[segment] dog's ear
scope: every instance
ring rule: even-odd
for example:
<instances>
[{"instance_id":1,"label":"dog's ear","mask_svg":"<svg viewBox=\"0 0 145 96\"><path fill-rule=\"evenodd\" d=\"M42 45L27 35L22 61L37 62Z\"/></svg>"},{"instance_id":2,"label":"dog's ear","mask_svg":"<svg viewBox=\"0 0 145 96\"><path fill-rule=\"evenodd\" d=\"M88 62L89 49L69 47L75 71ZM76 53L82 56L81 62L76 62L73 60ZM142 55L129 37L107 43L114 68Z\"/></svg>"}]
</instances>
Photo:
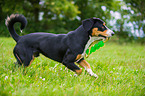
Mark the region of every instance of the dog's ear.
<instances>
[{"instance_id":1,"label":"dog's ear","mask_svg":"<svg viewBox=\"0 0 145 96\"><path fill-rule=\"evenodd\" d=\"M89 19L86 19L82 21L83 28L87 31L89 31L92 27L94 23L92 19L93 18Z\"/></svg>"},{"instance_id":2,"label":"dog's ear","mask_svg":"<svg viewBox=\"0 0 145 96\"><path fill-rule=\"evenodd\" d=\"M99 22L103 23L105 22L100 19L101 18L92 17L94 18L90 18L92 19L94 23Z\"/></svg>"},{"instance_id":3,"label":"dog's ear","mask_svg":"<svg viewBox=\"0 0 145 96\"><path fill-rule=\"evenodd\" d=\"M99 22L103 23L105 22L100 19L95 17L92 18L83 20L82 23L83 26L86 31L88 31L93 27L94 23Z\"/></svg>"}]
</instances>

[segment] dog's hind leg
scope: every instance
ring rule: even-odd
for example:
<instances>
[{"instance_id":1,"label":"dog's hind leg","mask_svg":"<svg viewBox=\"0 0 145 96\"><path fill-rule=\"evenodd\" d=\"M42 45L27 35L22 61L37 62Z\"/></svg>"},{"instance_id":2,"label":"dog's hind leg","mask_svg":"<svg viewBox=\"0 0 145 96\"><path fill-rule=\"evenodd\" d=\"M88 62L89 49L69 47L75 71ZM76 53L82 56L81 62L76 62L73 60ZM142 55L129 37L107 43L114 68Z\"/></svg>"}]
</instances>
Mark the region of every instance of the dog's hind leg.
<instances>
[{"instance_id":1,"label":"dog's hind leg","mask_svg":"<svg viewBox=\"0 0 145 96\"><path fill-rule=\"evenodd\" d=\"M20 48L23 46L17 46L15 47L13 52L15 57L16 57L17 61L17 63L21 65L24 64L25 67L29 66L32 62L34 60L33 51L31 49L23 47L24 48Z\"/></svg>"},{"instance_id":2,"label":"dog's hind leg","mask_svg":"<svg viewBox=\"0 0 145 96\"><path fill-rule=\"evenodd\" d=\"M34 59L34 56L32 54L30 57L29 55L26 59L25 57L24 66L26 67L30 66Z\"/></svg>"},{"instance_id":3,"label":"dog's hind leg","mask_svg":"<svg viewBox=\"0 0 145 96\"><path fill-rule=\"evenodd\" d=\"M21 66L23 62L23 58L19 56L21 55L18 53L21 53L17 50L16 46L13 51L13 53L17 61L15 64L20 64Z\"/></svg>"},{"instance_id":4,"label":"dog's hind leg","mask_svg":"<svg viewBox=\"0 0 145 96\"><path fill-rule=\"evenodd\" d=\"M25 68L26 67L30 66L34 59L33 52L31 49L27 49L25 54L24 63Z\"/></svg>"}]
</instances>

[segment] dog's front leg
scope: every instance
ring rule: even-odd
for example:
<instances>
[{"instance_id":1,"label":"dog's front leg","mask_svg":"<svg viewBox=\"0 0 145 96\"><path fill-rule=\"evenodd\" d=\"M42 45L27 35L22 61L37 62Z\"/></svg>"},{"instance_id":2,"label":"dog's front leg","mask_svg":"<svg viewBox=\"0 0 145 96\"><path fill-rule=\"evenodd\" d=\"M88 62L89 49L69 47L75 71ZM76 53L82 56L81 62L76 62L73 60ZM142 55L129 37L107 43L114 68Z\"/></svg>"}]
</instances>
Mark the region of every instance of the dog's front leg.
<instances>
[{"instance_id":1,"label":"dog's front leg","mask_svg":"<svg viewBox=\"0 0 145 96\"><path fill-rule=\"evenodd\" d=\"M84 68L85 68L85 69L88 73L89 74L92 76L96 77L97 78L99 77L92 71L90 66L88 62L84 60L81 60L78 64Z\"/></svg>"},{"instance_id":2,"label":"dog's front leg","mask_svg":"<svg viewBox=\"0 0 145 96\"><path fill-rule=\"evenodd\" d=\"M76 55L72 54L73 53L69 50L68 49L64 57L62 62L65 66L73 71L78 75L80 75L82 72L82 68L80 68L76 65L75 65L74 61L75 63L75 56Z\"/></svg>"},{"instance_id":3,"label":"dog's front leg","mask_svg":"<svg viewBox=\"0 0 145 96\"><path fill-rule=\"evenodd\" d=\"M73 71L78 75L80 75L82 72L82 68L80 68L72 62L63 62L63 63L65 66Z\"/></svg>"}]
</instances>

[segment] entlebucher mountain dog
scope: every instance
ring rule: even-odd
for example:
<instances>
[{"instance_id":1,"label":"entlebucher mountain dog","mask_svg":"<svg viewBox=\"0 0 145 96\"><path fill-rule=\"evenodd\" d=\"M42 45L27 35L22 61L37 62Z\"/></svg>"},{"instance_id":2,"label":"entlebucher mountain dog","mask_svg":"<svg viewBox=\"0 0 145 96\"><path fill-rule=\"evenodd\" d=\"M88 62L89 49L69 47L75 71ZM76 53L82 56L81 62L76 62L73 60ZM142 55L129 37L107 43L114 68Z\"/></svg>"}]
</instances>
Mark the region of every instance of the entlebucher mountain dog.
<instances>
[{"instance_id":1,"label":"entlebucher mountain dog","mask_svg":"<svg viewBox=\"0 0 145 96\"><path fill-rule=\"evenodd\" d=\"M34 57L38 57L40 53L53 60L57 61L61 63L71 70L75 72L76 72L77 75L80 75L82 72L82 68L79 68L75 63L77 60L77 63L85 69L90 75L95 77L98 78L98 76L92 71L90 66L84 59L81 54L82 54L84 50L86 45L91 38L92 37L104 39L108 38L114 35L114 32L109 29L105 26L105 22L98 18L93 18L87 19L82 21L82 25L80 25L77 29L66 34L59 34L43 33L41 32L37 33L33 33L22 36L20 36L15 32L14 25L16 22L20 22L22 24L21 25L20 29L23 30L27 24L27 20L26 19L23 15L17 14L13 14L8 17L7 18L5 23L10 33L13 38L17 43L13 51L14 55L17 60L17 63L21 65L23 64L25 67L30 65L34 59Z\"/></svg>"}]
</instances>

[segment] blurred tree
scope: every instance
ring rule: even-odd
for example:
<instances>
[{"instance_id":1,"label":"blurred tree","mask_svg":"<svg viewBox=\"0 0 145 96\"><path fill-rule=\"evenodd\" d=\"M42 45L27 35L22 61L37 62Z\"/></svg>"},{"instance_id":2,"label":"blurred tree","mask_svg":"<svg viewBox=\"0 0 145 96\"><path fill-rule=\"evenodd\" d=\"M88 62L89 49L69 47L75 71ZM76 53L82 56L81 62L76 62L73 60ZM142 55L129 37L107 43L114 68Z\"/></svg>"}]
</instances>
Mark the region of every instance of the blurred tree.
<instances>
[{"instance_id":1,"label":"blurred tree","mask_svg":"<svg viewBox=\"0 0 145 96\"><path fill-rule=\"evenodd\" d=\"M126 25L129 21L129 19L131 15L130 9L129 11L125 3L125 1L124 3L123 1L118 4L121 6L119 10L118 8L116 11L118 15L118 18L117 15L115 16L112 15L111 20L116 20L115 25L114 23L115 28L113 29L115 29L118 36L120 37L127 38L130 34L131 36L131 31L130 27L127 26L126 28ZM114 14L116 13L112 11L111 13Z\"/></svg>"},{"instance_id":2,"label":"blurred tree","mask_svg":"<svg viewBox=\"0 0 145 96\"><path fill-rule=\"evenodd\" d=\"M62 18L70 18L70 19L75 17L76 16L81 12L77 10L79 9L78 8L75 4L74 6L74 3L67 0L44 0L44 5L43 3L41 7L45 10L41 10L44 11L47 16L49 15L53 17L55 13L55 15L58 16L56 17L61 19Z\"/></svg>"},{"instance_id":3,"label":"blurred tree","mask_svg":"<svg viewBox=\"0 0 145 96\"><path fill-rule=\"evenodd\" d=\"M117 16L111 16L114 15L110 12L117 12L121 14L121 19L118 19L112 27L114 27L119 30L116 31L124 32L131 33L131 32L130 28L125 26L126 23L132 22L138 30L143 29L145 32L145 25L143 21L145 18L145 12L144 14L145 9L143 0L138 0L140 1L134 0L84 0L36 0L0 0L0 13L1 11L0 20L1 27L0 30L1 34L0 35L5 35L5 37L8 33L4 32L7 31L5 26L4 24L5 18L9 15L13 13L17 13L25 15L27 18L28 22L32 23L28 23L28 27L26 29L24 33L26 34L26 33L38 31L45 31L59 33L64 33L77 28L81 23L80 21L88 18L95 17L99 18L105 21L108 27L110 28L110 23L114 22L111 20L115 20ZM127 6L128 9L123 9L123 6Z\"/></svg>"},{"instance_id":4,"label":"blurred tree","mask_svg":"<svg viewBox=\"0 0 145 96\"><path fill-rule=\"evenodd\" d=\"M38 22L39 12L39 4L40 0L0 0L0 3L2 8L3 18L6 18L6 15L11 15L9 14L15 13L24 14L25 16L29 16L31 13L32 15L31 16L34 16L35 20L35 22Z\"/></svg>"},{"instance_id":5,"label":"blurred tree","mask_svg":"<svg viewBox=\"0 0 145 96\"><path fill-rule=\"evenodd\" d=\"M23 4L24 0L16 0L18 1L14 0L0 0L2 10L2 14L0 15L3 15L3 18L6 18L5 15L8 15L12 13L12 12L17 13L23 13Z\"/></svg>"},{"instance_id":6,"label":"blurred tree","mask_svg":"<svg viewBox=\"0 0 145 96\"><path fill-rule=\"evenodd\" d=\"M0 13L2 13L2 1L0 0ZM0 15L0 20L1 22L3 17L2 16L4 15Z\"/></svg>"},{"instance_id":7,"label":"blurred tree","mask_svg":"<svg viewBox=\"0 0 145 96\"><path fill-rule=\"evenodd\" d=\"M80 0L74 0L75 4L78 5L80 12L81 10L81 14L79 14L79 15L81 19L82 20L88 18L94 17L94 16L99 18L102 19L110 19L111 14L110 13L111 10L115 11L119 9L120 9L121 6L119 5L120 1L114 0L82 0L84 1ZM103 7L106 9L101 8Z\"/></svg>"},{"instance_id":8,"label":"blurred tree","mask_svg":"<svg viewBox=\"0 0 145 96\"><path fill-rule=\"evenodd\" d=\"M4 21L7 15L9 15L13 13L17 13L25 15L27 18L28 22L30 21L28 29L26 31L28 32L41 31L39 30L44 31L48 29L55 29L52 31L56 31L56 29L60 30L59 29L61 25L62 29L65 23L65 19L71 20L75 17L81 12L77 10L79 9L78 8L73 2L66 0L0 0L0 8L1 16L0 14L1 19L0 24L4 25L2 26L4 27L0 29L4 29L5 28ZM42 12L44 14L41 22L39 22L40 20L39 21L40 12ZM0 30L0 32L6 35L3 30ZM41 28L39 27L41 24ZM49 26L50 24L50 28Z\"/></svg>"},{"instance_id":9,"label":"blurred tree","mask_svg":"<svg viewBox=\"0 0 145 96\"><path fill-rule=\"evenodd\" d=\"M132 12L131 15L132 13L130 21L135 22L136 23L134 27L134 29L137 29L139 33L141 28L145 33L145 22L143 22L145 19L145 1L143 0L124 0L124 1L127 5L127 6L131 8ZM136 26L137 25L139 26Z\"/></svg>"},{"instance_id":10,"label":"blurred tree","mask_svg":"<svg viewBox=\"0 0 145 96\"><path fill-rule=\"evenodd\" d=\"M5 20L7 16L13 12L16 13L21 13L22 14L23 13L23 9L22 4L23 6L23 0L17 0L17 2L16 4L16 0L0 0L0 13L1 11L0 20L0 26L1 24L0 29L0 35L5 36L10 36L8 33L7 31L6 33L7 29L5 25Z\"/></svg>"},{"instance_id":11,"label":"blurred tree","mask_svg":"<svg viewBox=\"0 0 145 96\"><path fill-rule=\"evenodd\" d=\"M71 22L71 26L69 22L71 21L64 20L67 21L67 27L68 26L73 29L80 25L81 24L80 20L81 21L88 18L96 17L101 19L105 21L106 22L108 22L110 20L111 16L110 12L111 10L116 11L118 8L119 10L121 6L119 5L120 1L112 0L102 0L104 1L100 0L82 0L84 1L80 0L71 0L69 1L73 1L75 5L77 5L80 12L80 14L78 14L78 16L72 21L74 22ZM108 27L108 25L110 24L106 23Z\"/></svg>"},{"instance_id":12,"label":"blurred tree","mask_svg":"<svg viewBox=\"0 0 145 96\"><path fill-rule=\"evenodd\" d=\"M23 6L24 11L29 13L25 13L27 14L31 14L31 17L35 17L34 18L35 23L38 23L39 22L39 18L40 6L39 4L40 0L25 0L24 2L25 4Z\"/></svg>"},{"instance_id":13,"label":"blurred tree","mask_svg":"<svg viewBox=\"0 0 145 96\"><path fill-rule=\"evenodd\" d=\"M79 14L80 14L80 11L79 11L77 6L72 2L74 1L62 0L44 0L44 1L42 0L41 5L41 12L45 13L43 14L43 18L45 29L52 29L51 32L52 30L53 32L55 27L55 31L59 31L61 33L62 31L67 32L66 30L71 30L74 28L70 27L75 25L71 24L70 25L70 21L74 20L75 17Z\"/></svg>"}]
</instances>

